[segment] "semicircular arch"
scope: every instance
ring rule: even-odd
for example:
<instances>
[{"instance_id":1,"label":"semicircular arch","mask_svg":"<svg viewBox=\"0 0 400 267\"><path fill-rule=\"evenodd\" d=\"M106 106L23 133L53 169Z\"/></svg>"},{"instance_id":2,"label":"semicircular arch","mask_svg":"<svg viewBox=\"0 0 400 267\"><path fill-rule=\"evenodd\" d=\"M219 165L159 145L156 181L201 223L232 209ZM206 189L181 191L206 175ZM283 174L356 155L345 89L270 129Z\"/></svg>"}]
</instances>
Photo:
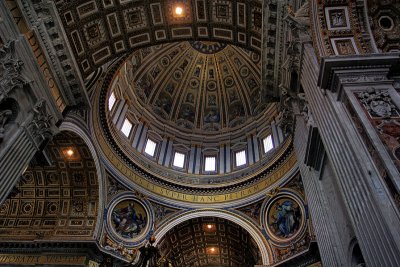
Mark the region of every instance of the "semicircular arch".
<instances>
[{"instance_id":1,"label":"semicircular arch","mask_svg":"<svg viewBox=\"0 0 400 267\"><path fill-rule=\"evenodd\" d=\"M194 218L205 217L215 217L225 219L232 222L237 224L247 231L256 243L260 251L262 259L262 264L267 265L271 264L272 254L269 248L266 240L259 229L250 222L242 218L231 212L211 209L204 209L202 210L192 211L184 213L179 216L174 220L171 221L164 225L155 232L155 236L156 240L155 245L159 244L158 243L168 232L170 230L181 223Z\"/></svg>"}]
</instances>

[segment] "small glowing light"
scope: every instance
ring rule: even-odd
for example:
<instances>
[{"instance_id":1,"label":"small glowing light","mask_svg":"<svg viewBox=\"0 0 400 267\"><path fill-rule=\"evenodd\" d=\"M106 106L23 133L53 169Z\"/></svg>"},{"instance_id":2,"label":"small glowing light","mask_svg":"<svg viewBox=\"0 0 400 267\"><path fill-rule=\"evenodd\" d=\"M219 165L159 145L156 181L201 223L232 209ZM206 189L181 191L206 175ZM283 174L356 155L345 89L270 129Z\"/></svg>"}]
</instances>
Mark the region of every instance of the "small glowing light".
<instances>
[{"instance_id":1,"label":"small glowing light","mask_svg":"<svg viewBox=\"0 0 400 267\"><path fill-rule=\"evenodd\" d=\"M178 15L182 15L183 14L183 10L182 7L179 6L175 8L175 14Z\"/></svg>"},{"instance_id":2,"label":"small glowing light","mask_svg":"<svg viewBox=\"0 0 400 267\"><path fill-rule=\"evenodd\" d=\"M215 248L213 247L211 248L210 249L211 252L215 252Z\"/></svg>"},{"instance_id":3,"label":"small glowing light","mask_svg":"<svg viewBox=\"0 0 400 267\"><path fill-rule=\"evenodd\" d=\"M71 157L74 153L75 152L71 149L68 149L66 153L67 153L67 155Z\"/></svg>"},{"instance_id":4,"label":"small glowing light","mask_svg":"<svg viewBox=\"0 0 400 267\"><path fill-rule=\"evenodd\" d=\"M211 223L210 225L209 223L207 226L208 229L211 229L212 227Z\"/></svg>"}]
</instances>

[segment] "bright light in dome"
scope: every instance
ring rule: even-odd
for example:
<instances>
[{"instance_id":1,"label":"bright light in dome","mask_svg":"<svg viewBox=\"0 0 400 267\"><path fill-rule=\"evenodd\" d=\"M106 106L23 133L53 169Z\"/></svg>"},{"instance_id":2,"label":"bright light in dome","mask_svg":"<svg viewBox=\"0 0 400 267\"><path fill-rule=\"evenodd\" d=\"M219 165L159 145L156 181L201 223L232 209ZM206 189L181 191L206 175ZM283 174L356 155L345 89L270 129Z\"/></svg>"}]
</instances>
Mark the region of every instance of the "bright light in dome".
<instances>
[{"instance_id":1,"label":"bright light in dome","mask_svg":"<svg viewBox=\"0 0 400 267\"><path fill-rule=\"evenodd\" d=\"M75 152L71 149L68 149L66 153L67 153L67 155L71 157L74 153Z\"/></svg>"},{"instance_id":2,"label":"bright light in dome","mask_svg":"<svg viewBox=\"0 0 400 267\"><path fill-rule=\"evenodd\" d=\"M216 169L216 158L214 157L206 157L205 160L205 171L215 171Z\"/></svg>"},{"instance_id":3,"label":"bright light in dome","mask_svg":"<svg viewBox=\"0 0 400 267\"><path fill-rule=\"evenodd\" d=\"M132 127L132 123L127 119L126 118L121 129L122 133L127 137L129 137Z\"/></svg>"},{"instance_id":4,"label":"bright light in dome","mask_svg":"<svg viewBox=\"0 0 400 267\"><path fill-rule=\"evenodd\" d=\"M179 6L175 8L175 14L178 15L182 15L183 14L183 10L182 7Z\"/></svg>"},{"instance_id":5,"label":"bright light in dome","mask_svg":"<svg viewBox=\"0 0 400 267\"><path fill-rule=\"evenodd\" d=\"M266 153L275 147L273 145L272 137L273 136L269 135L267 137L263 139L264 152Z\"/></svg>"},{"instance_id":6,"label":"bright light in dome","mask_svg":"<svg viewBox=\"0 0 400 267\"><path fill-rule=\"evenodd\" d=\"M151 156L154 156L155 151L156 147L156 143L150 139L148 139L145 147L145 153Z\"/></svg>"},{"instance_id":7,"label":"bright light in dome","mask_svg":"<svg viewBox=\"0 0 400 267\"><path fill-rule=\"evenodd\" d=\"M236 166L238 167L246 164L247 160L246 159L246 154L245 150L241 150L243 151L236 152Z\"/></svg>"},{"instance_id":8,"label":"bright light in dome","mask_svg":"<svg viewBox=\"0 0 400 267\"><path fill-rule=\"evenodd\" d=\"M185 155L181 153L177 152L175 152L174 160L173 162L173 166L177 167L182 168L184 167Z\"/></svg>"}]
</instances>

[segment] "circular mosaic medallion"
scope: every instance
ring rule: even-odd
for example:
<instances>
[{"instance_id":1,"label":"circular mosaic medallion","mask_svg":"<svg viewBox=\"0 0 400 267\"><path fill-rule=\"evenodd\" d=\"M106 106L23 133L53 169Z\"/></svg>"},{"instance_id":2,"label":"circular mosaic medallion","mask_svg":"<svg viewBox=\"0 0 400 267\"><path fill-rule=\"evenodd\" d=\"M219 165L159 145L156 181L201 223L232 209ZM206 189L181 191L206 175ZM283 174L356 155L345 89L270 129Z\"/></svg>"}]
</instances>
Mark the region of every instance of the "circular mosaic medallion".
<instances>
[{"instance_id":1,"label":"circular mosaic medallion","mask_svg":"<svg viewBox=\"0 0 400 267\"><path fill-rule=\"evenodd\" d=\"M272 238L281 241L287 241L295 238L300 231L299 231L302 227L304 219L303 218L303 211L296 200L288 196L281 196L274 200L268 205L266 215L267 229Z\"/></svg>"},{"instance_id":2,"label":"circular mosaic medallion","mask_svg":"<svg viewBox=\"0 0 400 267\"><path fill-rule=\"evenodd\" d=\"M148 215L143 205L137 201L133 199L126 199L117 203L112 209L109 215L111 221L111 225L114 232L120 237L124 239L135 239L145 233L149 222Z\"/></svg>"}]
</instances>

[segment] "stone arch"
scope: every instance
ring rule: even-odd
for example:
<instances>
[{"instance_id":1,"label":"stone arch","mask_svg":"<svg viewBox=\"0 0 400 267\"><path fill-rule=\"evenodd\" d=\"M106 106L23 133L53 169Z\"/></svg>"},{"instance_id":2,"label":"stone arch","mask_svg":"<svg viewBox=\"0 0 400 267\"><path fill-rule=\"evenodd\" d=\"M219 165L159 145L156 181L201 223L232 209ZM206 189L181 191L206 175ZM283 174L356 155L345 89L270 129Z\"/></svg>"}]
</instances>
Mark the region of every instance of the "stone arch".
<instances>
[{"instance_id":1,"label":"stone arch","mask_svg":"<svg viewBox=\"0 0 400 267\"><path fill-rule=\"evenodd\" d=\"M272 264L272 255L267 243L265 239L260 230L251 223L243 218L242 218L231 212L227 211L218 210L210 209L205 209L192 212L194 211L187 212L180 215L174 220L159 228L155 233L156 241L155 245L159 244L158 243L167 232L177 225L190 219L201 217L213 217L222 218L237 224L246 230L255 241L260 251L262 259L262 264L267 265Z\"/></svg>"},{"instance_id":2,"label":"stone arch","mask_svg":"<svg viewBox=\"0 0 400 267\"><path fill-rule=\"evenodd\" d=\"M99 190L98 205L98 215L102 214L104 209L105 201L103 198L106 194L105 193L106 184L105 186L105 179L102 178L105 177L104 169L101 166L99 156L95 147L88 133L85 131L75 123L69 121L65 121L61 124L60 129L62 131L69 131L74 133L81 137L85 143L88 147L93 158L95 165L97 174ZM102 228L103 221L102 216L98 216L97 219L96 228L94 232L95 237L99 236Z\"/></svg>"}]
</instances>

